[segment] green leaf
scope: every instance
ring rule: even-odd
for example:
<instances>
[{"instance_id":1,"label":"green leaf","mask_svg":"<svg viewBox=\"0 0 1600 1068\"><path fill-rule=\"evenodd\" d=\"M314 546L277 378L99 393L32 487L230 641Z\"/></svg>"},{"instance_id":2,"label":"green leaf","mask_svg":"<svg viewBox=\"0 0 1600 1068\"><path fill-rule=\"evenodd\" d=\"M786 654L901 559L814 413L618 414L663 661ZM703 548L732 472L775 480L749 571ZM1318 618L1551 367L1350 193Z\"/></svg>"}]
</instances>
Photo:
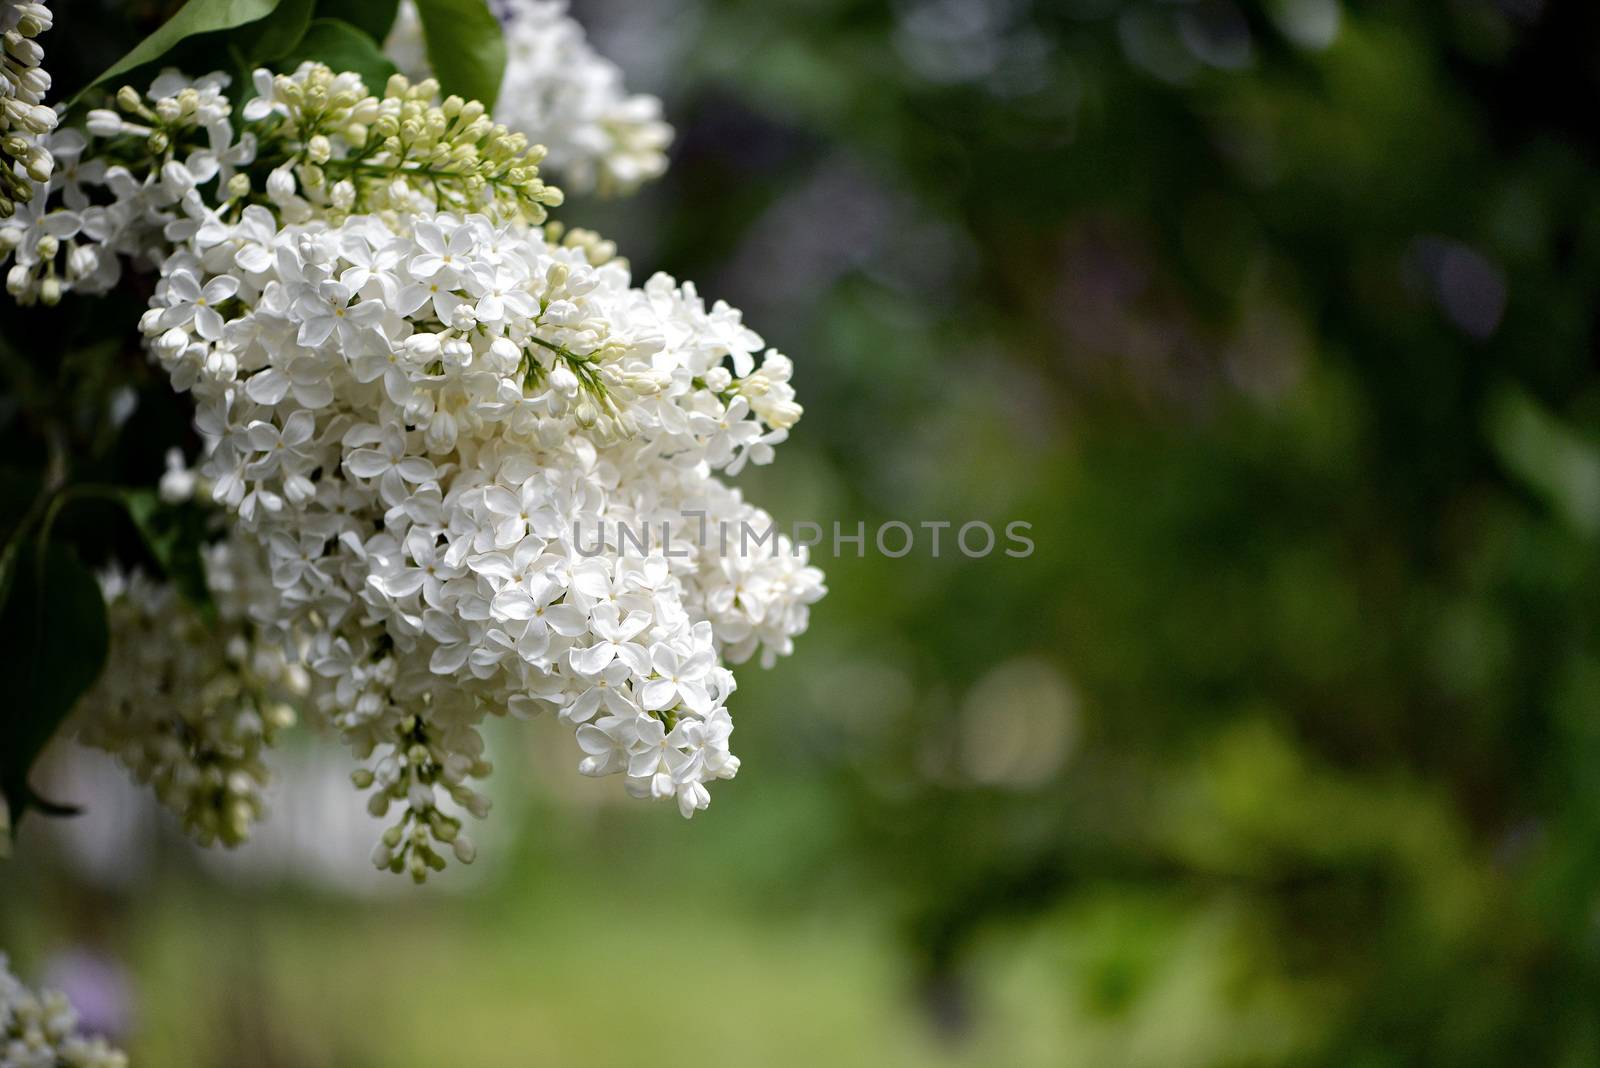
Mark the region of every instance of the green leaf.
<instances>
[{"instance_id":1,"label":"green leaf","mask_svg":"<svg viewBox=\"0 0 1600 1068\"><path fill-rule=\"evenodd\" d=\"M0 550L0 611L8 602L19 559L23 549L35 526L46 510L48 502L48 495L42 494L35 497L27 509L8 532L4 546Z\"/></svg>"},{"instance_id":2,"label":"green leaf","mask_svg":"<svg viewBox=\"0 0 1600 1068\"><path fill-rule=\"evenodd\" d=\"M314 60L324 63L336 72L352 71L361 75L371 93L381 95L388 78L397 71L394 64L384 55L376 42L360 29L339 19L317 18L313 22L291 57L281 65L287 70L306 60Z\"/></svg>"},{"instance_id":3,"label":"green leaf","mask_svg":"<svg viewBox=\"0 0 1600 1068\"><path fill-rule=\"evenodd\" d=\"M323 0L317 6L316 13L318 17L336 19L350 24L381 44L385 40L392 28L398 12L399 0Z\"/></svg>"},{"instance_id":4,"label":"green leaf","mask_svg":"<svg viewBox=\"0 0 1600 1068\"><path fill-rule=\"evenodd\" d=\"M158 60L184 41L202 34L232 29L264 19L278 8L280 0L189 0L170 19L73 96L68 106L75 104L88 90L109 80L120 77L144 65Z\"/></svg>"},{"instance_id":5,"label":"green leaf","mask_svg":"<svg viewBox=\"0 0 1600 1068\"><path fill-rule=\"evenodd\" d=\"M417 5L422 22L429 62L445 94L457 94L469 100L478 100L491 109L495 102L506 64L506 50L499 21L483 0L418 0Z\"/></svg>"},{"instance_id":6,"label":"green leaf","mask_svg":"<svg viewBox=\"0 0 1600 1068\"><path fill-rule=\"evenodd\" d=\"M15 822L29 807L62 808L53 804L43 805L27 781L34 762L77 703L102 672L110 645L103 594L93 574L66 548L51 543L42 552L31 540L20 552L10 596L0 614L0 646L11 656L6 713L0 716L0 787Z\"/></svg>"},{"instance_id":7,"label":"green leaf","mask_svg":"<svg viewBox=\"0 0 1600 1068\"><path fill-rule=\"evenodd\" d=\"M167 578L174 583L180 594L192 604L205 610L211 607L210 593L206 581L201 551L208 540L208 524L206 512L195 504L171 505L162 502L155 491L146 489L127 490L122 498L127 512Z\"/></svg>"},{"instance_id":8,"label":"green leaf","mask_svg":"<svg viewBox=\"0 0 1600 1068\"><path fill-rule=\"evenodd\" d=\"M278 0L278 9L259 28L251 27L231 35L239 39L240 51L252 68L279 60L295 51L299 47L311 24L316 0Z\"/></svg>"}]
</instances>

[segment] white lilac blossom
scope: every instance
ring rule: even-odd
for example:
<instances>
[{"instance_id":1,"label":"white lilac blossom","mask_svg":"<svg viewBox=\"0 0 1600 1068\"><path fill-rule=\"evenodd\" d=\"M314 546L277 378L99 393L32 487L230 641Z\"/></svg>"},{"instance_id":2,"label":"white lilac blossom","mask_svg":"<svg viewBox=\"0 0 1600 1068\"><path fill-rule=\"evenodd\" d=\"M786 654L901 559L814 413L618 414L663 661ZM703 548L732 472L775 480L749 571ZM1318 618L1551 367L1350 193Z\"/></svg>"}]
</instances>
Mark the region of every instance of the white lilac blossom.
<instances>
[{"instance_id":1,"label":"white lilac blossom","mask_svg":"<svg viewBox=\"0 0 1600 1068\"><path fill-rule=\"evenodd\" d=\"M653 95L627 93L619 67L593 50L581 25L569 16L565 0L508 0L500 5L508 59L495 108L495 118L547 148L545 167L571 192L627 193L665 172L673 130L662 118L661 101ZM412 0L404 0L385 48L398 67L412 76L422 77L428 71L420 21Z\"/></svg>"},{"instance_id":2,"label":"white lilac blossom","mask_svg":"<svg viewBox=\"0 0 1600 1068\"><path fill-rule=\"evenodd\" d=\"M539 224L561 195L538 177L538 151L458 97L432 104L436 86L393 78L380 100L354 77L308 63L290 77L255 73L256 97L235 117L220 74L192 81L166 74L145 96L124 88L116 111L95 111L68 167L13 225L11 290L22 300L108 285L121 258L160 266L142 329L150 355L194 403L203 450L194 472L177 465L161 480L164 497L203 490L228 518L228 535L206 560L220 626L204 634L170 591L132 581L109 588L115 630L144 635L114 642L113 663L81 735L118 753L205 837L237 841L260 811L261 759L283 692L302 689L305 717L340 732L360 765L352 777L374 816L393 820L372 853L375 865L417 878L476 853L459 816L485 816L489 803L472 784L492 772L478 728L487 716L553 713L574 730L580 773L621 776L630 795L673 801L686 818L710 803L708 785L739 770L730 748L733 664L788 655L823 589L821 572L724 478L770 460L801 413L790 381L793 367L719 301L708 307L692 286L658 273L640 286L598 236ZM94 270L71 270L89 249Z\"/></svg>"},{"instance_id":3,"label":"white lilac blossom","mask_svg":"<svg viewBox=\"0 0 1600 1068\"><path fill-rule=\"evenodd\" d=\"M42 102L51 85L50 75L42 66L44 51L35 38L52 27L52 14L44 3L33 0L0 0L0 102L0 183L0 217L7 216L32 197L35 184L49 180L54 164L49 147L41 139L57 127L57 112Z\"/></svg>"},{"instance_id":4,"label":"white lilac blossom","mask_svg":"<svg viewBox=\"0 0 1600 1068\"><path fill-rule=\"evenodd\" d=\"M172 236L193 225L191 220L204 212L199 186L254 160L255 137L248 133L236 139L230 121L231 105L223 94L229 79L218 73L194 81L167 71L151 85L148 108L135 94L121 98L155 120L153 127L130 121L109 110L91 111L86 131L66 127L44 139L57 164L53 173L11 217L0 222L0 261L10 258L6 290L21 303L57 303L65 293L103 294L120 280L124 259L152 269L170 252ZM194 146L180 156L173 147L188 143ZM144 158L128 150L129 143L137 143ZM150 159L160 159L159 166L140 166Z\"/></svg>"},{"instance_id":5,"label":"white lilac blossom","mask_svg":"<svg viewBox=\"0 0 1600 1068\"><path fill-rule=\"evenodd\" d=\"M78 741L108 751L182 819L187 830L203 844L239 845L264 813L262 793L270 775L262 757L278 732L292 725L296 716L289 702L305 691L303 672L287 660L280 648L259 643L244 612L272 589L263 572L248 563L254 544L223 541L208 548L205 565L214 610L209 616L183 600L172 585L156 582L139 573L102 575L112 641L106 668L80 705Z\"/></svg>"},{"instance_id":6,"label":"white lilac blossom","mask_svg":"<svg viewBox=\"0 0 1600 1068\"><path fill-rule=\"evenodd\" d=\"M0 954L0 1068L127 1068L127 1056L108 1045L102 1038L80 1035L78 1015L63 995L51 991L36 995L11 974L5 954Z\"/></svg>"},{"instance_id":7,"label":"white lilac blossom","mask_svg":"<svg viewBox=\"0 0 1600 1068\"><path fill-rule=\"evenodd\" d=\"M392 78L382 97L369 95L359 77L307 62L289 76L256 71L254 98L234 117L224 73L190 79L168 70L143 95L126 86L116 95L117 108L89 111L86 131L60 130L46 141L62 165L10 219L0 220L0 262L11 259L6 288L20 302L56 303L66 292L104 293L117 283L123 259L150 268L162 262L175 245L247 203L269 204L275 218L291 221L335 217L358 210L392 215L448 209L485 211L497 218L542 221L546 207L560 202L560 191L543 183L528 139L490 121L481 105L452 97L435 105L436 83Z\"/></svg>"},{"instance_id":8,"label":"white lilac blossom","mask_svg":"<svg viewBox=\"0 0 1600 1068\"><path fill-rule=\"evenodd\" d=\"M443 863L429 838L468 858L473 849L441 801L480 815L487 805L468 783L490 771L476 727L487 714L554 712L575 728L585 775L623 774L629 793L675 801L686 817L710 802L706 784L738 770L728 746L733 661L786 654L823 588L803 549L778 536L758 547L733 532L771 529L771 520L713 474L767 461L799 413L789 381L791 363L763 345L726 304L707 308L692 287L659 274L637 289L619 260L593 266L580 247L552 244L538 228L446 214L414 217L402 228L368 215L277 228L264 208L249 207L234 225L207 228L168 260L143 325L154 357L195 400L212 494L267 551L275 591L251 608L258 626L304 656L313 673L313 704L371 765L356 775L375 815L402 810L373 859L420 876Z\"/></svg>"}]
</instances>

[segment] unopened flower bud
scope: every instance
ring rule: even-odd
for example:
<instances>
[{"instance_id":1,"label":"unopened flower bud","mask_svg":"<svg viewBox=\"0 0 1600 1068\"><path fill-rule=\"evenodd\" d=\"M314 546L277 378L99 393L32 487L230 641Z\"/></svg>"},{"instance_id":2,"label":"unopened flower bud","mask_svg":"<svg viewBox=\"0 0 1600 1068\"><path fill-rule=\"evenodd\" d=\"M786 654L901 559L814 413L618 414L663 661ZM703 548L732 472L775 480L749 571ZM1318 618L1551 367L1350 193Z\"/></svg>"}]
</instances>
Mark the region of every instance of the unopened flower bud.
<instances>
[{"instance_id":1,"label":"unopened flower bud","mask_svg":"<svg viewBox=\"0 0 1600 1068\"><path fill-rule=\"evenodd\" d=\"M404 347L409 357L420 362L430 362L438 358L440 353L441 341L437 334L429 332L419 332L406 339L404 343Z\"/></svg>"},{"instance_id":2,"label":"unopened flower bud","mask_svg":"<svg viewBox=\"0 0 1600 1068\"><path fill-rule=\"evenodd\" d=\"M90 135L99 138L106 138L116 136L123 132L124 122L115 112L108 109L92 109L87 116L87 130Z\"/></svg>"},{"instance_id":3,"label":"unopened flower bud","mask_svg":"<svg viewBox=\"0 0 1600 1068\"><path fill-rule=\"evenodd\" d=\"M266 189L268 197L275 203L281 204L295 195L296 185L294 177L287 165L272 171L267 178Z\"/></svg>"}]
</instances>

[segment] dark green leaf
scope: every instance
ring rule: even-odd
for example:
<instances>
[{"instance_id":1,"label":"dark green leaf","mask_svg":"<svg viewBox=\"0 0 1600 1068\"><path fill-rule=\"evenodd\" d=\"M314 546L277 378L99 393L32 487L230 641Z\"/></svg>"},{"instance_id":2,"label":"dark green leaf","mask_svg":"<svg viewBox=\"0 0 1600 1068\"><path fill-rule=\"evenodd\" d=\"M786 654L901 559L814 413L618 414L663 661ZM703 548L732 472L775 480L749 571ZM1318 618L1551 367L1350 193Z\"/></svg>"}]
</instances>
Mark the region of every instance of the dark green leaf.
<instances>
[{"instance_id":1,"label":"dark green leaf","mask_svg":"<svg viewBox=\"0 0 1600 1068\"><path fill-rule=\"evenodd\" d=\"M384 85L396 69L392 62L384 55L375 41L357 28L338 19L320 18L314 20L294 54L281 64L286 70L306 60L314 60L324 63L336 72L352 71L361 75L371 93L382 95Z\"/></svg>"},{"instance_id":2,"label":"dark green leaf","mask_svg":"<svg viewBox=\"0 0 1600 1068\"><path fill-rule=\"evenodd\" d=\"M491 109L497 96L506 61L506 50L499 21L483 0L418 0L429 62L445 94L457 94L469 100L478 100Z\"/></svg>"},{"instance_id":3,"label":"dark green leaf","mask_svg":"<svg viewBox=\"0 0 1600 1068\"><path fill-rule=\"evenodd\" d=\"M37 468L18 465L0 466L0 536L9 539L33 517L37 515L42 506L39 500L42 490L43 472Z\"/></svg>"},{"instance_id":4,"label":"dark green leaf","mask_svg":"<svg viewBox=\"0 0 1600 1068\"><path fill-rule=\"evenodd\" d=\"M0 614L0 644L11 656L6 712L0 716L0 785L15 821L38 799L28 785L28 776L37 757L104 667L109 645L105 605L99 583L68 549L49 544L41 562L36 546L30 539L19 552L11 594Z\"/></svg>"},{"instance_id":5,"label":"dark green leaf","mask_svg":"<svg viewBox=\"0 0 1600 1068\"><path fill-rule=\"evenodd\" d=\"M19 559L25 544L46 507L46 495L35 496L25 512L8 528L4 546L0 548L0 610L4 609L10 595Z\"/></svg>"},{"instance_id":6,"label":"dark green leaf","mask_svg":"<svg viewBox=\"0 0 1600 1068\"><path fill-rule=\"evenodd\" d=\"M258 27L253 26L230 35L239 39L239 50L252 67L279 60L295 51L301 43L311 24L315 0L280 0L276 11Z\"/></svg>"},{"instance_id":7,"label":"dark green leaf","mask_svg":"<svg viewBox=\"0 0 1600 1068\"><path fill-rule=\"evenodd\" d=\"M77 93L70 103L74 104L88 90L107 81L127 74L135 69L159 59L181 43L200 34L232 29L264 19L278 8L280 0L189 0L170 19Z\"/></svg>"},{"instance_id":8,"label":"dark green leaf","mask_svg":"<svg viewBox=\"0 0 1600 1068\"><path fill-rule=\"evenodd\" d=\"M350 24L378 42L384 41L393 26L399 6L398 0L323 0L316 7L316 17L336 19Z\"/></svg>"}]
</instances>

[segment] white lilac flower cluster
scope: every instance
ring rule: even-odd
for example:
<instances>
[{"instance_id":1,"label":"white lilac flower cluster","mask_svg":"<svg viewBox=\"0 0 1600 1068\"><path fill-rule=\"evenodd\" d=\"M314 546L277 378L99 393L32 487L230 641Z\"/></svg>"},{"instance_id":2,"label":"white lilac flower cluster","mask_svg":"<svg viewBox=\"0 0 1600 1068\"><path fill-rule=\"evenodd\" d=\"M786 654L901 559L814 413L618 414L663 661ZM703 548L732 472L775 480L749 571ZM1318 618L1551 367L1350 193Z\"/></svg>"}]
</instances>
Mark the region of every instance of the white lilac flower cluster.
<instances>
[{"instance_id":1,"label":"white lilac flower cluster","mask_svg":"<svg viewBox=\"0 0 1600 1068\"><path fill-rule=\"evenodd\" d=\"M637 287L609 241L540 224L561 195L538 178L538 151L459 97L433 103L436 86L396 77L378 99L355 77L309 63L289 77L256 72L257 95L236 117L222 76L162 76L146 95L123 88L115 110L91 112L87 134L58 133L65 166L0 233L14 260L7 286L22 301L108 288L125 259L159 265L160 277L141 325L151 356L193 400L204 448L197 472L169 471L166 489L202 486L228 517L228 536L206 562L217 620L197 616L170 592L135 578L107 587L118 638L81 736L118 754L205 838L237 842L260 813L261 750L284 721L283 696L304 689L303 713L339 731L362 764L352 776L374 816L395 816L372 855L376 865L418 878L475 852L459 817L488 809L473 783L491 772L478 727L487 715L553 712L574 729L584 775L622 775L629 794L674 801L686 817L709 804L708 783L733 776L730 664L787 654L823 589L820 572L722 477L767 461L801 414L790 381L792 366L720 302L707 308L692 286L659 274Z\"/></svg>"},{"instance_id":2,"label":"white lilac flower cluster","mask_svg":"<svg viewBox=\"0 0 1600 1068\"><path fill-rule=\"evenodd\" d=\"M62 994L51 992L35 995L10 973L6 957L0 953L0 1068L127 1068L127 1056L111 1047L101 1038L84 1036L79 1033L77 1014Z\"/></svg>"},{"instance_id":3,"label":"white lilac flower cluster","mask_svg":"<svg viewBox=\"0 0 1600 1068\"><path fill-rule=\"evenodd\" d=\"M296 721L291 702L306 692L303 670L288 661L280 647L260 643L245 611L272 591L264 571L252 562L254 545L231 538L207 547L204 562L213 611L205 613L183 600L172 585L114 571L101 576L113 641L105 670L80 704L78 741L109 752L176 814L201 844L239 845L264 813L262 791L270 777L262 756L279 732Z\"/></svg>"},{"instance_id":4,"label":"white lilac flower cluster","mask_svg":"<svg viewBox=\"0 0 1600 1068\"><path fill-rule=\"evenodd\" d=\"M568 14L566 0L507 0L499 5L503 12L507 60L494 117L547 148L546 166L570 192L626 193L665 172L673 130L662 118L661 100L649 94L628 94L619 67L593 50L581 25ZM404 0L386 48L401 70L420 78L428 71L421 25L414 3Z\"/></svg>"},{"instance_id":5,"label":"white lilac flower cluster","mask_svg":"<svg viewBox=\"0 0 1600 1068\"><path fill-rule=\"evenodd\" d=\"M90 111L86 131L73 128L58 129L44 141L57 163L53 173L11 217L0 221L0 262L11 259L5 287L17 302L55 304L67 293L104 294L122 278L124 259L153 270L170 251L173 241L199 224L207 212L199 188L213 181L225 188L256 156L256 137L248 131L236 138L230 119L232 107L224 92L230 79L218 73L194 81L169 70L153 81L146 99L127 89L118 99L138 123L111 109Z\"/></svg>"},{"instance_id":6,"label":"white lilac flower cluster","mask_svg":"<svg viewBox=\"0 0 1600 1068\"><path fill-rule=\"evenodd\" d=\"M362 765L352 776L375 816L395 815L372 859L416 879L475 852L460 815L484 816L488 801L471 785L491 772L478 727L487 715L554 712L575 730L584 775L620 774L632 795L674 800L686 817L709 804L708 784L738 771L729 747L732 664L787 654L824 586L801 548L772 533L771 519L721 479L768 460L799 416L789 363L720 302L708 308L692 287L660 274L637 287L609 241L540 224L561 193L539 178L539 150L470 103L396 76L377 98L354 76L307 63L290 76L255 73L255 97L236 115L223 76L161 75L145 95L123 87L112 108L89 112L86 132L59 130L49 142L61 165L0 229L9 291L21 302L109 290L128 261L160 270L142 329L151 356L193 400L204 449L197 472L170 471L163 490L204 488L229 520L205 562L214 618L139 576L108 582L113 659L80 718L80 737L115 753L205 840L237 843L260 815L265 750L297 694L307 717L340 731Z\"/></svg>"},{"instance_id":7,"label":"white lilac flower cluster","mask_svg":"<svg viewBox=\"0 0 1600 1068\"><path fill-rule=\"evenodd\" d=\"M33 197L34 184L48 181L54 165L51 152L40 140L57 126L57 112L42 102L51 85L50 75L42 66L44 51L35 38L52 28L52 14L44 3L33 0L0 0L0 74L0 155L6 163L0 170L0 217L6 216Z\"/></svg>"},{"instance_id":8,"label":"white lilac flower cluster","mask_svg":"<svg viewBox=\"0 0 1600 1068\"><path fill-rule=\"evenodd\" d=\"M266 548L274 590L250 609L258 625L304 655L314 675L314 704L372 766L356 775L374 814L403 809L373 859L419 876L443 863L430 838L468 860L473 849L441 800L480 815L487 805L467 782L490 771L476 727L487 713L555 711L576 730L585 775L623 774L631 794L675 800L686 817L709 803L707 782L732 776L729 662L788 653L822 587L820 574L786 538L757 547L726 532L772 523L713 474L767 461L800 413L789 384L791 363L762 343L725 304L707 309L692 287L659 274L637 289L620 261L591 264L583 248L552 243L539 228L443 214L392 221L364 215L278 227L267 210L247 207L235 224L205 226L168 260L143 325L154 357L195 400L208 448L201 470L216 498Z\"/></svg>"},{"instance_id":9,"label":"white lilac flower cluster","mask_svg":"<svg viewBox=\"0 0 1600 1068\"><path fill-rule=\"evenodd\" d=\"M266 203L278 219L301 221L365 211L404 215L445 209L486 211L497 217L541 222L546 207L560 202L560 193L538 177L539 152L523 137L488 119L481 105L452 97L436 104L437 83L392 78L382 97L371 96L358 76L307 63L291 76L255 72L256 97L245 106L237 129L225 74L190 79L171 70L158 77L145 95L125 86L116 96L117 108L89 111L86 130L62 129L46 140L60 167L10 219L0 220L0 261L11 258L6 288L21 303L56 303L66 292L103 293L118 283L124 260L155 267L183 240L248 203Z\"/></svg>"}]
</instances>

